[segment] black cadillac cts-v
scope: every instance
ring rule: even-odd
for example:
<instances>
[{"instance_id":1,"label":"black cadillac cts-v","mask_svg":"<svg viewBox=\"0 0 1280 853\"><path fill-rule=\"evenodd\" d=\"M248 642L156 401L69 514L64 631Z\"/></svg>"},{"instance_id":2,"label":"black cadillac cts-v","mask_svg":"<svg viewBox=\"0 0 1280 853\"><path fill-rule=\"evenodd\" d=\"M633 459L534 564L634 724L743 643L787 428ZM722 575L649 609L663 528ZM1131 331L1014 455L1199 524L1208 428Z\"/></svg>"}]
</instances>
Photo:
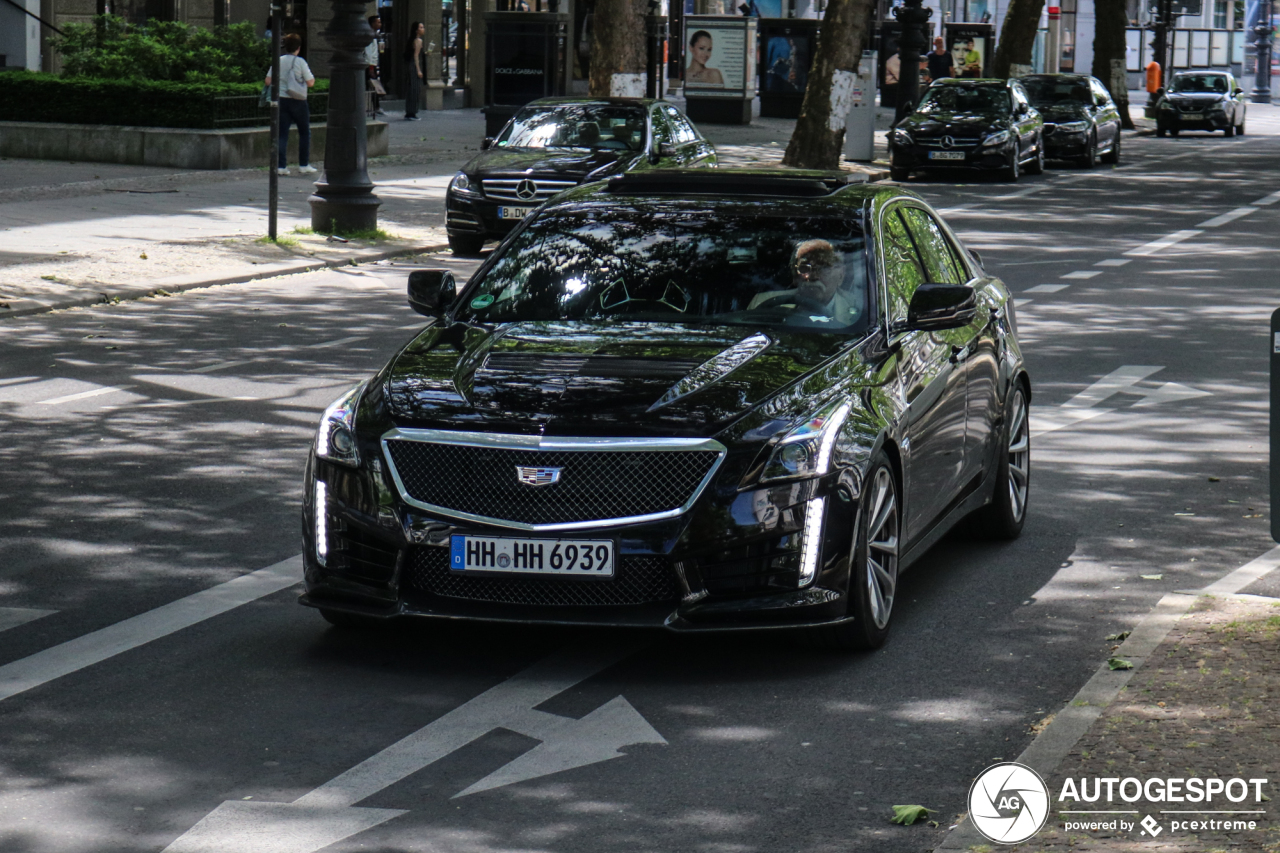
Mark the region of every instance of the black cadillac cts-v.
<instances>
[{"instance_id":1,"label":"black cadillac cts-v","mask_svg":"<svg viewBox=\"0 0 1280 853\"><path fill-rule=\"evenodd\" d=\"M827 173L702 170L624 176L570 190L528 217L458 292L447 271L420 271L409 278L410 305L436 319L375 374L325 411L307 469L304 506L305 602L336 624L363 624L394 616L663 627L678 631L801 627L832 647L876 647L888 637L899 573L962 519L978 534L1011 539L1021 531L1028 498L1030 386L1016 338L1010 296L919 197L895 187L849 185Z\"/></svg>"}]
</instances>

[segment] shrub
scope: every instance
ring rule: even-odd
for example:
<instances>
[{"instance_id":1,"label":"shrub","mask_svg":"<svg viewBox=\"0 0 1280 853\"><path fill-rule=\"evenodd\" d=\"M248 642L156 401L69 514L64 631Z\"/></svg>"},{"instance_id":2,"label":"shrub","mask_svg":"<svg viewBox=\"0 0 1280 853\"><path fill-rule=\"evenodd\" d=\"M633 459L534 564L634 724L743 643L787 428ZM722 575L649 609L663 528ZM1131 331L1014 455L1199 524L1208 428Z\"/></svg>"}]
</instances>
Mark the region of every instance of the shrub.
<instances>
[{"instance_id":1,"label":"shrub","mask_svg":"<svg viewBox=\"0 0 1280 853\"><path fill-rule=\"evenodd\" d=\"M246 22L207 29L180 22L149 20L144 25L132 25L117 15L99 15L92 22L66 24L63 36L50 39L53 47L62 57L64 73L66 77L91 77L112 80L142 80L199 83L250 83L261 80L270 60L270 43L258 36L252 24Z\"/></svg>"}]
</instances>

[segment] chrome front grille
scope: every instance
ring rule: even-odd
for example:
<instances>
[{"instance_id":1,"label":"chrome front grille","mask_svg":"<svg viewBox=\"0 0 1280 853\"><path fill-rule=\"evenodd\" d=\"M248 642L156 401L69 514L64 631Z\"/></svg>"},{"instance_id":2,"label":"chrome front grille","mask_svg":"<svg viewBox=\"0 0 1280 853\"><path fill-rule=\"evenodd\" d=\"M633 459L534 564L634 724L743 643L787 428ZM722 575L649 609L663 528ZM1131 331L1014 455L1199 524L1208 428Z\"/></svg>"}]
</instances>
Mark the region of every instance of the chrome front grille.
<instances>
[{"instance_id":1,"label":"chrome front grille","mask_svg":"<svg viewBox=\"0 0 1280 853\"><path fill-rule=\"evenodd\" d=\"M573 180L532 178L493 178L481 180L484 196L490 199L532 205L540 204L555 195L569 188L576 186L578 182ZM522 184L525 193L521 195Z\"/></svg>"},{"instance_id":2,"label":"chrome front grille","mask_svg":"<svg viewBox=\"0 0 1280 853\"><path fill-rule=\"evenodd\" d=\"M944 145L941 137L917 137L917 141L919 145L927 149L948 150L967 150L975 148L981 141L979 138L969 138L951 137L952 141L950 146Z\"/></svg>"},{"instance_id":3,"label":"chrome front grille","mask_svg":"<svg viewBox=\"0 0 1280 853\"><path fill-rule=\"evenodd\" d=\"M450 517L531 530L596 527L619 523L674 517L688 509L708 483L726 451L718 442L700 439L564 439L422 430L392 430L382 440L396 486L407 503ZM545 485L527 485L519 480L519 468L559 469L558 481Z\"/></svg>"},{"instance_id":4,"label":"chrome front grille","mask_svg":"<svg viewBox=\"0 0 1280 853\"><path fill-rule=\"evenodd\" d=\"M408 585L415 591L445 598L501 604L556 606L616 606L679 601L680 589L674 572L667 558L645 555L620 555L614 579L604 580L558 577L480 576L451 571L448 564L448 549L443 547L420 547L413 551L408 572Z\"/></svg>"}]
</instances>

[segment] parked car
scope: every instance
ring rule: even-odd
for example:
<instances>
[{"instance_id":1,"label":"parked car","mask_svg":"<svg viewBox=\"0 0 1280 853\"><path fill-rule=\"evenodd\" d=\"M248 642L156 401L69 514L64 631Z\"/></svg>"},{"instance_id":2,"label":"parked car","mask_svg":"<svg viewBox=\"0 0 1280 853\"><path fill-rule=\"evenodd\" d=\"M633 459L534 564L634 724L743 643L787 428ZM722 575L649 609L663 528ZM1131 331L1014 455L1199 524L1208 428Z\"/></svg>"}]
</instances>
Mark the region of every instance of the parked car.
<instances>
[{"instance_id":1,"label":"parked car","mask_svg":"<svg viewBox=\"0 0 1280 853\"><path fill-rule=\"evenodd\" d=\"M1045 156L1042 138L1043 119L1032 106L1020 82L1013 80L944 78L933 82L925 91L913 113L898 123L889 135L890 171L892 180L906 181L915 170L958 169L997 171L1008 181L1017 181L1024 166L1028 174L1041 174Z\"/></svg>"},{"instance_id":2,"label":"parked car","mask_svg":"<svg viewBox=\"0 0 1280 853\"><path fill-rule=\"evenodd\" d=\"M494 139L483 140L482 150L455 175L446 192L446 227L451 250L462 255L478 254L487 240L500 239L539 205L565 189L613 175L656 168L715 166L717 153L692 122L671 104L662 101L615 98L548 98L535 101L519 111Z\"/></svg>"},{"instance_id":3,"label":"parked car","mask_svg":"<svg viewBox=\"0 0 1280 853\"><path fill-rule=\"evenodd\" d=\"M1038 74L1019 78L1032 105L1044 118L1043 138L1048 159L1077 161L1086 168L1092 168L1099 161L1114 164L1119 162L1121 150L1121 118L1119 110L1103 84L1094 77L1074 74Z\"/></svg>"},{"instance_id":4,"label":"parked car","mask_svg":"<svg viewBox=\"0 0 1280 853\"><path fill-rule=\"evenodd\" d=\"M1181 130L1222 130L1226 138L1245 133L1246 109L1245 96L1230 71L1182 71L1174 74L1167 88L1159 91L1156 107L1157 136L1162 137L1168 134L1176 137Z\"/></svg>"},{"instance_id":5,"label":"parked car","mask_svg":"<svg viewBox=\"0 0 1280 853\"><path fill-rule=\"evenodd\" d=\"M307 465L303 515L306 603L339 626L407 616L533 623L651 626L680 631L790 627L836 647L876 647L888 637L900 573L964 518L975 533L1013 539L1023 526L1028 504L1030 389L1009 294L922 199L893 185L849 184L842 173L716 169L627 174L566 191L527 216L461 289L447 270L414 271L408 281L409 305L434 319L381 369L325 410Z\"/></svg>"}]
</instances>

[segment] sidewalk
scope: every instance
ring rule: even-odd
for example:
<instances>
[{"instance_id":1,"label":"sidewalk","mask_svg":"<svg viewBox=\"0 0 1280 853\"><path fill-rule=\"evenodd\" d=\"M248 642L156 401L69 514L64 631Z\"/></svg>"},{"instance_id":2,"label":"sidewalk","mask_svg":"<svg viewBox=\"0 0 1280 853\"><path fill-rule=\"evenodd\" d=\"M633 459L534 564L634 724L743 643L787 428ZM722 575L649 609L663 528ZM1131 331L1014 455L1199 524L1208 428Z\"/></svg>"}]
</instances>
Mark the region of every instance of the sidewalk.
<instances>
[{"instance_id":1,"label":"sidewalk","mask_svg":"<svg viewBox=\"0 0 1280 853\"><path fill-rule=\"evenodd\" d=\"M315 181L295 174L280 181L278 244L265 243L268 172L264 169L177 173L157 168L104 164L0 159L0 316L16 316L53 309L305 271L316 268L438 250L448 245L444 228L444 194L451 176L479 149L485 122L479 109L426 112L416 124L389 115L390 149L387 156L371 159L369 170L380 199L379 226L386 239L332 242L310 232L309 198ZM703 129L726 165L778 165L796 122L758 117L748 126L707 125ZM883 168L847 165L875 179L887 176Z\"/></svg>"},{"instance_id":2,"label":"sidewalk","mask_svg":"<svg viewBox=\"0 0 1280 853\"><path fill-rule=\"evenodd\" d=\"M1110 639L1109 659L1121 662L1115 670L1106 661L1070 704L1033 726L1034 740L1017 760L1039 771L1048 785L1051 809L1045 826L1032 840L1011 846L989 844L963 815L954 816L957 824L936 851L1045 853L1066 850L1099 853L1224 853L1228 851L1280 851L1280 822L1274 820L1272 802L1255 802L1251 792L1245 801L1233 802L1220 793L1212 804L1135 800L1059 801L1067 779L1095 785L1094 779L1160 779L1216 778L1267 779L1264 793L1272 800L1280 782L1280 635L1280 551L1278 547L1202 590L1169 594L1132 632ZM1223 828L1223 820L1254 822L1255 828ZM1107 814L1062 814L1063 810L1111 812Z\"/></svg>"}]
</instances>

